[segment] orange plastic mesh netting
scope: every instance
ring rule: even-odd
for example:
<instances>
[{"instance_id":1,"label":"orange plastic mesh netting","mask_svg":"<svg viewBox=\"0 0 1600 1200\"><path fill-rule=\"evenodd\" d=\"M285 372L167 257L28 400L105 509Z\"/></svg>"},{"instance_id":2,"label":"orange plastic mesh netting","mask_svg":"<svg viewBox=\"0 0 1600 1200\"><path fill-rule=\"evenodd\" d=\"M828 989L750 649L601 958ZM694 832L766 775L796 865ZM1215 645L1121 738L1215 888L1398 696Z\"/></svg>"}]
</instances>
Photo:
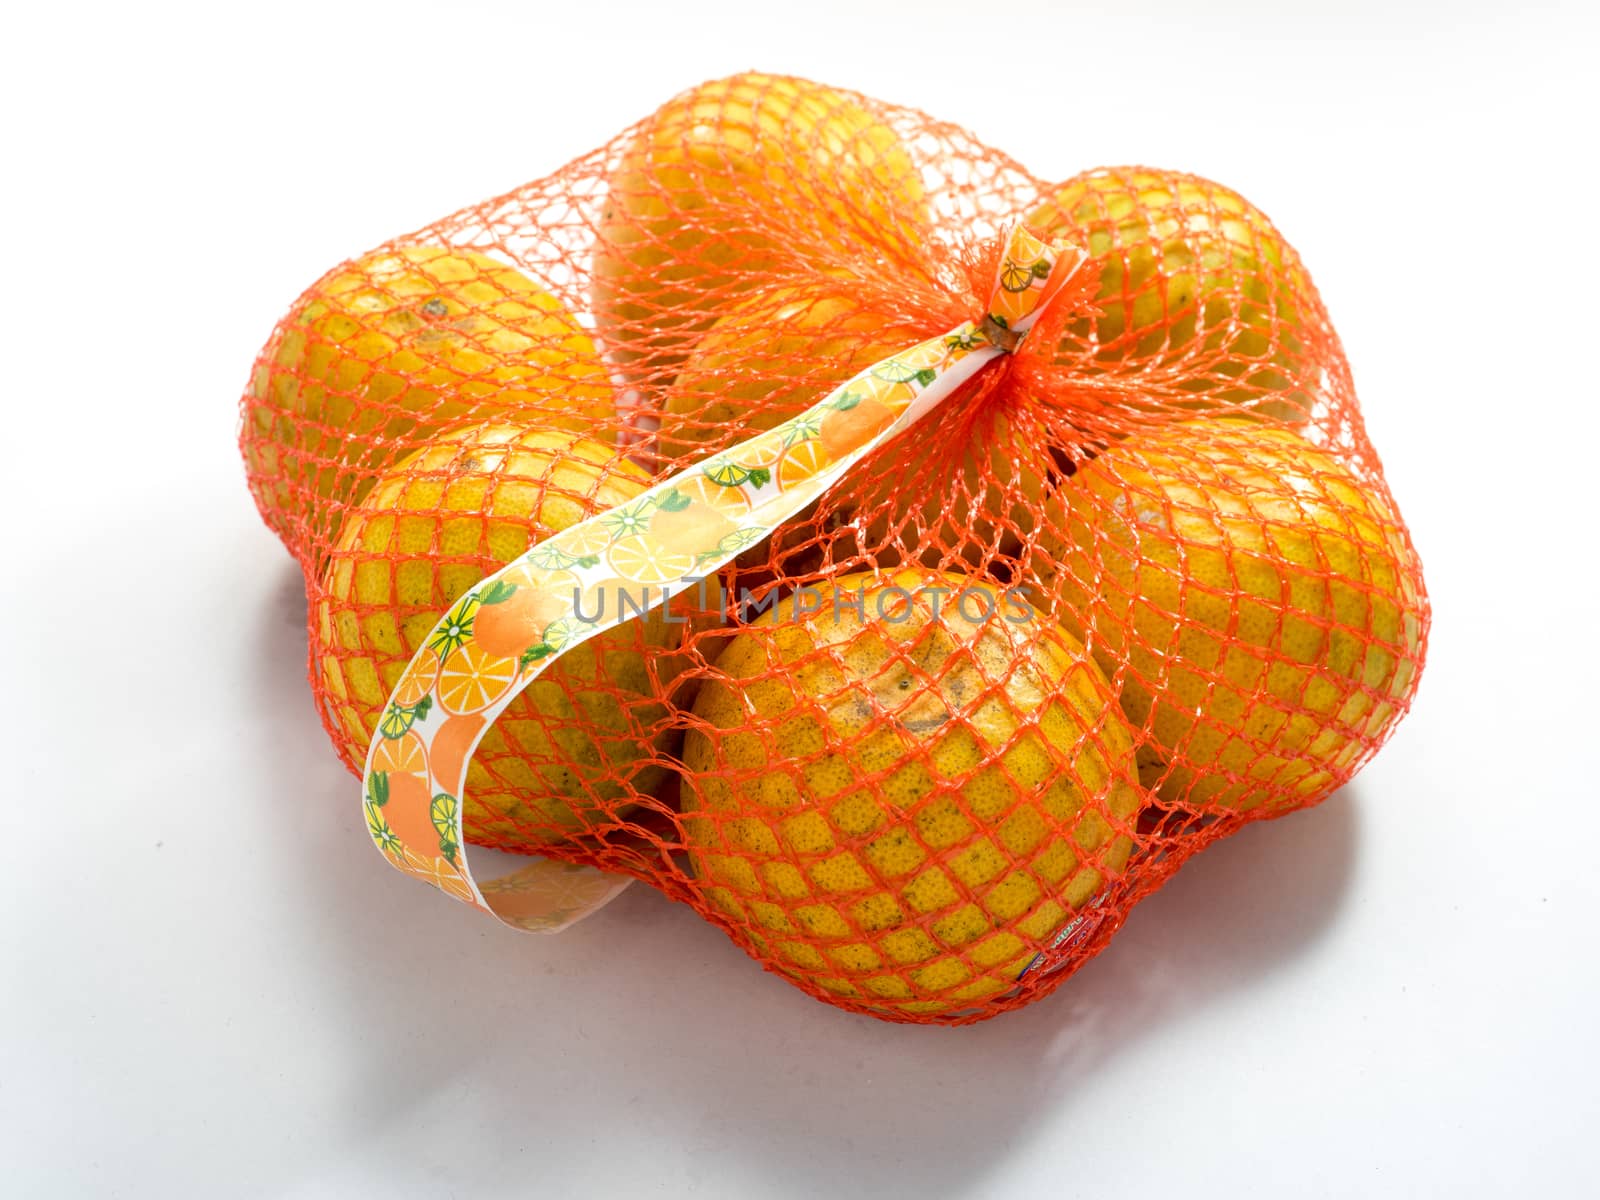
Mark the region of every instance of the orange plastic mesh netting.
<instances>
[{"instance_id":1,"label":"orange plastic mesh netting","mask_svg":"<svg viewBox=\"0 0 1600 1200\"><path fill-rule=\"evenodd\" d=\"M358 774L381 721L409 703L440 704L433 755L464 754L479 731L464 699L503 685L539 598L526 588L484 598L471 654L443 654L436 696L389 696L451 600L551 534L635 497L654 481L800 413L864 367L981 313L1010 222L1087 253L1077 294L1054 306L1028 338L769 540L750 547L697 597L612 630L560 657L490 729L469 773L464 818L468 840L630 874L695 907L762 963L829 1004L890 1019L958 1023L984 1018L1044 996L1105 944L1132 907L1197 850L1249 821L1317 803L1364 765L1411 703L1430 617L1418 561L1362 424L1344 355L1304 265L1264 215L1227 187L1167 170L1115 167L1045 183L959 128L852 93L797 79L747 74L687 91L591 155L336 267L299 299L260 354L244 398L241 445L260 512L302 564L309 598L310 679L334 748ZM851 438L882 419L870 400L829 411L815 438ZM417 747L400 727L379 743L395 788L410 780ZM807 440L755 468L802 471ZM670 554L672 513L660 511L653 531Z\"/></svg>"}]
</instances>

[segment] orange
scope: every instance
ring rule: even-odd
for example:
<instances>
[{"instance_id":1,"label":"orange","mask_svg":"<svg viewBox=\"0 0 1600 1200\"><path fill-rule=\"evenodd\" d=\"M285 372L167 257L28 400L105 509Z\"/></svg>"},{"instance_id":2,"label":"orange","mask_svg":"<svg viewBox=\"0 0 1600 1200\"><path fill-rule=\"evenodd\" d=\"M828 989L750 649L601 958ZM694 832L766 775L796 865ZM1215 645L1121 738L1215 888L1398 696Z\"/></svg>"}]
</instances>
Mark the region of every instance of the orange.
<instances>
[{"instance_id":1,"label":"orange","mask_svg":"<svg viewBox=\"0 0 1600 1200\"><path fill-rule=\"evenodd\" d=\"M833 459L841 459L893 423L895 414L886 406L874 400L865 399L851 407L831 409L821 420L819 437L822 445Z\"/></svg>"},{"instance_id":2,"label":"orange","mask_svg":"<svg viewBox=\"0 0 1600 1200\"><path fill-rule=\"evenodd\" d=\"M926 340L930 331L912 329L859 306L829 280L812 286L779 288L737 303L704 334L664 399L660 433L662 452L682 464L751 437L805 412L855 375ZM882 453L859 465L825 506L831 527L861 520L849 540L884 567L911 556L935 566L943 559L980 563L995 552L1009 552L1034 523L1051 469L1047 452L1003 411L991 409L958 418L949 405L928 416ZM812 440L831 458L839 458L891 423L893 411L872 393L902 388L893 378L914 373L916 366L902 362L869 380L815 419L814 438L793 442L783 453L788 458Z\"/></svg>"},{"instance_id":3,"label":"orange","mask_svg":"<svg viewBox=\"0 0 1600 1200\"><path fill-rule=\"evenodd\" d=\"M612 439L614 400L605 369L590 338L561 304L522 273L475 251L437 246L401 246L367 255L332 272L301 297L262 353L251 381L241 440L253 491L269 523L294 551L321 551L334 538L343 508L361 500L385 467L456 419L503 416Z\"/></svg>"},{"instance_id":4,"label":"orange","mask_svg":"<svg viewBox=\"0 0 1600 1200\"><path fill-rule=\"evenodd\" d=\"M692 502L707 505L731 517L739 517L749 512L751 506L749 500L741 490L720 485L714 482L702 473L697 472L675 484L675 490Z\"/></svg>"},{"instance_id":5,"label":"orange","mask_svg":"<svg viewBox=\"0 0 1600 1200\"><path fill-rule=\"evenodd\" d=\"M1317 369L1311 352L1321 308L1299 259L1264 214L1236 192L1202 178L1170 171L1131 167L1093 169L1053 189L1025 219L1027 227L1047 239L1082 243L1099 271L1098 315L1078 318L1066 326L1057 357L1082 373L1140 374L1143 389L1131 403L1183 415L1187 409L1219 408L1296 423L1306 420L1314 403Z\"/></svg>"},{"instance_id":6,"label":"orange","mask_svg":"<svg viewBox=\"0 0 1600 1200\"><path fill-rule=\"evenodd\" d=\"M313 668L322 682L340 754L358 769L390 690L446 609L486 575L545 539L593 514L639 497L649 479L612 447L566 431L488 424L459 428L394 466L350 513L314 596ZM658 611L569 649L514 700L488 732L470 769L464 817L469 838L526 850L614 817L634 794L661 786L665 770L649 761L669 745L662 695L681 667L674 655L684 628ZM510 619L492 615L488 647L467 636L439 639L433 648L442 660L427 722L442 721L506 692L519 667ZM497 606L478 604L462 615L465 628ZM509 578L532 580L529 570L517 570Z\"/></svg>"},{"instance_id":7,"label":"orange","mask_svg":"<svg viewBox=\"0 0 1600 1200\"><path fill-rule=\"evenodd\" d=\"M815 477L833 461L833 456L824 450L820 439L809 439L798 443L786 450L779 463L778 478L781 486L787 490Z\"/></svg>"},{"instance_id":8,"label":"orange","mask_svg":"<svg viewBox=\"0 0 1600 1200\"><path fill-rule=\"evenodd\" d=\"M479 645L475 638L444 653L437 678L436 693L445 712L455 714L476 712L494 703L509 693L519 672L519 664L514 657L493 655Z\"/></svg>"},{"instance_id":9,"label":"orange","mask_svg":"<svg viewBox=\"0 0 1600 1200\"><path fill-rule=\"evenodd\" d=\"M431 746L431 765L436 779L444 787L455 788L469 745L485 722L480 714L449 715L434 736Z\"/></svg>"},{"instance_id":10,"label":"orange","mask_svg":"<svg viewBox=\"0 0 1600 1200\"><path fill-rule=\"evenodd\" d=\"M776 287L736 301L707 331L692 350L678 378L663 398L658 439L662 454L682 465L803 413L852 376L926 336L909 327L892 326L881 316L865 309L844 290L849 284L830 279L812 284Z\"/></svg>"},{"instance_id":11,"label":"orange","mask_svg":"<svg viewBox=\"0 0 1600 1200\"><path fill-rule=\"evenodd\" d=\"M650 585L661 584L680 578L692 571L697 557L694 553L658 543L652 538L641 535L619 538L610 549L610 561L622 577L633 582Z\"/></svg>"},{"instance_id":12,"label":"orange","mask_svg":"<svg viewBox=\"0 0 1600 1200\"><path fill-rule=\"evenodd\" d=\"M1083 637L1120 690L1126 715L1146 733L1140 751L1142 776L1170 803L1238 810L1313 804L1351 776L1403 712L1417 683L1427 618L1420 565L1386 496L1292 430L1210 417L1135 434L1081 467L1052 500L1053 517L1035 573L1044 591L1059 599L1062 623Z\"/></svg>"},{"instance_id":13,"label":"orange","mask_svg":"<svg viewBox=\"0 0 1600 1200\"><path fill-rule=\"evenodd\" d=\"M506 584L510 594L501 599L487 600L478 607L474 617L473 639L488 654L517 659L537 642L549 623L565 613L568 605L562 596L530 585Z\"/></svg>"},{"instance_id":14,"label":"orange","mask_svg":"<svg viewBox=\"0 0 1600 1200\"><path fill-rule=\"evenodd\" d=\"M861 612L825 593L820 611L798 620L789 601L768 611L729 642L692 705L697 722L685 735L683 809L691 863L705 895L737 938L786 975L863 1006L894 1013L953 1015L1005 993L1075 911L1091 902L1129 858L1131 823L1138 805L1131 734L1104 676L1081 646L1039 612L976 577L919 571L839 577L834 584L847 598L861 590Z\"/></svg>"},{"instance_id":15,"label":"orange","mask_svg":"<svg viewBox=\"0 0 1600 1200\"><path fill-rule=\"evenodd\" d=\"M436 682L439 668L439 658L435 651L427 650L417 659L417 669L407 675L391 699L391 705L401 708L412 708L430 694Z\"/></svg>"},{"instance_id":16,"label":"orange","mask_svg":"<svg viewBox=\"0 0 1600 1200\"><path fill-rule=\"evenodd\" d=\"M415 731L407 731L396 737L386 737L380 741L373 756L372 767L374 772L424 775L427 768L426 753L421 739Z\"/></svg>"},{"instance_id":17,"label":"orange","mask_svg":"<svg viewBox=\"0 0 1600 1200\"><path fill-rule=\"evenodd\" d=\"M651 516L649 528L650 536L664 547L697 555L708 553L728 533L735 528L734 523L716 507L691 499L689 493L673 490Z\"/></svg>"},{"instance_id":18,"label":"orange","mask_svg":"<svg viewBox=\"0 0 1600 1200\"><path fill-rule=\"evenodd\" d=\"M632 131L617 154L596 246L593 288L600 333L636 383L665 386L697 335L739 293L768 285L775 274L824 258L831 266L879 274L887 257L918 266L926 219L921 174L890 124L863 99L808 81L750 72L707 83L675 97Z\"/></svg>"},{"instance_id":19,"label":"orange","mask_svg":"<svg viewBox=\"0 0 1600 1200\"><path fill-rule=\"evenodd\" d=\"M369 819L375 815L410 849L424 856L440 854L441 838L431 818L432 800L425 776L396 772L388 772L374 778L375 795L383 797L384 802L369 801Z\"/></svg>"}]
</instances>

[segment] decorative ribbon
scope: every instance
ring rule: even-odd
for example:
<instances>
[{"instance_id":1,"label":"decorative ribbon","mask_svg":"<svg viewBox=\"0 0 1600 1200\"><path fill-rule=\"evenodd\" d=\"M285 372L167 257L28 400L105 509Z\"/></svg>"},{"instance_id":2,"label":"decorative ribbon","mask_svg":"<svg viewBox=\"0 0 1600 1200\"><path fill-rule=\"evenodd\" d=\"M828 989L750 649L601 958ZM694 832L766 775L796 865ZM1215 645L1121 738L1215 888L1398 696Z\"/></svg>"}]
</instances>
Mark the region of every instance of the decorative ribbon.
<instances>
[{"instance_id":1,"label":"decorative ribbon","mask_svg":"<svg viewBox=\"0 0 1600 1200\"><path fill-rule=\"evenodd\" d=\"M483 735L516 696L570 648L641 614L620 600L590 620L578 607L589 586L620 579L640 586L648 609L664 605L772 534L836 484L857 462L913 425L991 362L1015 348L1085 260L1060 246L1046 244L1018 225L1010 230L985 315L893 355L860 372L803 414L657 483L638 497L549 537L465 593L443 615L394 688L366 757L362 801L370 836L391 864L520 929L553 933L601 908L631 881L589 867L536 858L513 874L478 885L468 868L463 837L463 796L470 762ZM473 640L473 618L481 606L520 588L536 589L540 602L528 606L527 651L518 657L491 655ZM465 752L434 753L434 741L449 716L474 718L477 730ZM877 420L843 422L846 438L820 436L830 414L871 403ZM389 820L391 803L428 804L430 822ZM675 514L670 542L652 534L653 515L664 510ZM393 787L391 777L400 770L422 775L425 786ZM437 835L417 842L419 827Z\"/></svg>"}]
</instances>

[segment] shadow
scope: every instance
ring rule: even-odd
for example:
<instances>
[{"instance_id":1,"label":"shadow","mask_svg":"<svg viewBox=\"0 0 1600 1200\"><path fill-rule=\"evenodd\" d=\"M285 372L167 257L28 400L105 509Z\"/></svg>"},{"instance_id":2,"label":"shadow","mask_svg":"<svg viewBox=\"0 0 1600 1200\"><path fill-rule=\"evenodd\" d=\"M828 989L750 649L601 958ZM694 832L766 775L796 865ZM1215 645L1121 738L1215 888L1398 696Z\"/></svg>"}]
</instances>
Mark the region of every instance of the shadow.
<instances>
[{"instance_id":1,"label":"shadow","mask_svg":"<svg viewBox=\"0 0 1600 1200\"><path fill-rule=\"evenodd\" d=\"M1072 1013L1072 1023L1102 1007L1113 1013L1119 1036L1144 1026L1180 1021L1223 994L1259 982L1311 952L1331 926L1354 873L1360 839L1358 787L1351 784L1314 808L1247 825L1188 860L1162 889L1140 902L1106 950L1055 995Z\"/></svg>"},{"instance_id":2,"label":"shadow","mask_svg":"<svg viewBox=\"0 0 1600 1200\"><path fill-rule=\"evenodd\" d=\"M1359 827L1351 789L1313 810L1249 827L1195 857L1163 890L1144 900L1106 951L1036 1005L963 1029L891 1025L831 1009L767 974L693 911L637 884L584 923L552 938L516 933L393 872L369 844L360 818L357 781L338 764L317 722L304 672L303 600L297 572L283 582L260 602L254 678L243 681L270 711L261 739L239 753L294 810L259 815L255 846L282 859L283 879L301 898L304 928L292 931L298 957L311 960L322 989L294 1015L328 1066L325 1094L307 1097L347 1154L352 1145L448 1179L463 1195L538 1181L551 1194L601 1194L618 1146L674 1146L659 1170L668 1194L707 1184L768 1194L956 1194L973 1185L1039 1132L1042 1113L1055 1129L1104 1121L1091 1082L1101 1067L1152 1027L1189 1021L1212 998L1273 972L1312 948L1335 914L1352 872ZM283 1164L305 1184L324 1180L348 1167L312 1159Z\"/></svg>"}]
</instances>

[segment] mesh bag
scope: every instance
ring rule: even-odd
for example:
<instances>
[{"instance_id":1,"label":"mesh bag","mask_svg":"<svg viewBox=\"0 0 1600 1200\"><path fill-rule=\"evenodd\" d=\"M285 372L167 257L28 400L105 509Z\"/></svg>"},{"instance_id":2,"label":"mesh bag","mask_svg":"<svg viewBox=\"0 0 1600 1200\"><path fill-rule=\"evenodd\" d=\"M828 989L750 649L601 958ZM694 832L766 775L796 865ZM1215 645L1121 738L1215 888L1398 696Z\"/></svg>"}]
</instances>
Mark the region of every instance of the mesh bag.
<instances>
[{"instance_id":1,"label":"mesh bag","mask_svg":"<svg viewBox=\"0 0 1600 1200\"><path fill-rule=\"evenodd\" d=\"M300 297L260 354L243 399L241 445L258 508L305 570L312 687L335 750L359 774L370 748L393 832L459 855L420 764L472 759L459 815L468 841L636 877L691 905L761 963L827 1003L893 1020L963 1024L1031 1002L1061 984L1186 857L1245 823L1317 803L1364 765L1412 701L1430 619L1419 564L1365 433L1342 349L1301 260L1261 212L1226 187L1166 170L1101 169L1049 184L951 124L805 80L750 74L702 85L555 174L450 216L336 268ZM606 601L583 543L528 553L593 516L635 521L646 488L804 413L856 373L982 313L1015 221L1084 257L1074 283L1021 342L766 539L753 542L702 587L560 654L486 732L477 704L528 666L548 589L582 583L591 608ZM743 466L758 485L885 427L881 403L848 395L787 445ZM652 508L626 583L666 578L709 475ZM541 586L490 585L455 638L440 617L486 575L521 561ZM413 659L426 662L428 688L408 683Z\"/></svg>"}]
</instances>

